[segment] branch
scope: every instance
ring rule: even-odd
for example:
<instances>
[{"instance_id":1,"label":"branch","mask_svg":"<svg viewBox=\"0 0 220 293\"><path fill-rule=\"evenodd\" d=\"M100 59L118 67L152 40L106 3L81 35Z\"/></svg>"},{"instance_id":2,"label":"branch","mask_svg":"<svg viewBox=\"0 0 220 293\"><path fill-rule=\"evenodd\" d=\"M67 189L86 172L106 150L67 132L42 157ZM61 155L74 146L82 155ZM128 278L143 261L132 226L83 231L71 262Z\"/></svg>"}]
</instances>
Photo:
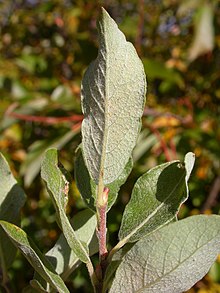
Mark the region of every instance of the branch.
<instances>
[{"instance_id":1,"label":"branch","mask_svg":"<svg viewBox=\"0 0 220 293\"><path fill-rule=\"evenodd\" d=\"M54 117L38 116L22 114L14 112L9 112L11 113L7 113L7 116L21 120L26 121L34 122L38 122L46 124L57 124L67 122L78 122L83 120L83 115L78 115L74 114L74 115L67 117Z\"/></svg>"},{"instance_id":2,"label":"branch","mask_svg":"<svg viewBox=\"0 0 220 293\"><path fill-rule=\"evenodd\" d=\"M190 114L184 117L175 114L170 112L160 112L154 109L150 108L145 108L144 111L143 116L160 117L175 118L180 121L182 125L187 126L191 126L193 123L193 118L192 114Z\"/></svg>"},{"instance_id":3,"label":"branch","mask_svg":"<svg viewBox=\"0 0 220 293\"><path fill-rule=\"evenodd\" d=\"M209 194L201 210L202 214L203 213L207 210L210 209L214 206L217 199L218 195L220 191L220 175L217 177L216 177L212 186Z\"/></svg>"}]
</instances>

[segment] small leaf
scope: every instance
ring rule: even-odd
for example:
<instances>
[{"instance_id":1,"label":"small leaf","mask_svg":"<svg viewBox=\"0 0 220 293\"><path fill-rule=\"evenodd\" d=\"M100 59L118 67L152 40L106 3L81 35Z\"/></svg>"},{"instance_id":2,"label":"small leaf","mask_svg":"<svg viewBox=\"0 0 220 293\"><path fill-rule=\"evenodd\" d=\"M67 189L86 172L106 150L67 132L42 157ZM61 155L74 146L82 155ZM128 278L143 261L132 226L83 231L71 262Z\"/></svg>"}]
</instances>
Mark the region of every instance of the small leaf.
<instances>
[{"instance_id":1,"label":"small leaf","mask_svg":"<svg viewBox=\"0 0 220 293\"><path fill-rule=\"evenodd\" d=\"M145 100L146 88L146 79L143 66L132 44L126 41L125 37L119 29L114 21L104 9L102 9L101 17L98 23L99 39L100 46L97 59L90 65L85 74L82 83L82 106L84 115L84 119L82 125L82 142L85 161L91 176L97 185L102 179L105 186L110 183L116 180L123 171L130 157L139 133Z\"/></svg>"},{"instance_id":2,"label":"small leaf","mask_svg":"<svg viewBox=\"0 0 220 293\"><path fill-rule=\"evenodd\" d=\"M82 151L80 147L79 147L76 154L75 166L74 171L75 169L75 178L77 186L83 199L89 208L95 212L96 212L96 203L97 193L96 195L97 186L90 176L84 160ZM111 183L106 185L109 189L110 190L108 196L108 206L107 210L111 210L110 209L116 200L117 198L120 187L124 184L133 167L132 160L131 158L130 158L123 171L120 175L115 181Z\"/></svg>"},{"instance_id":3,"label":"small leaf","mask_svg":"<svg viewBox=\"0 0 220 293\"><path fill-rule=\"evenodd\" d=\"M23 254L36 271L54 288L60 292L69 292L63 281L59 275L57 275L52 265L44 256L39 250L33 242L27 235L23 230L13 224L4 221L0 221L1 226L7 234L13 243Z\"/></svg>"},{"instance_id":4,"label":"small leaf","mask_svg":"<svg viewBox=\"0 0 220 293\"><path fill-rule=\"evenodd\" d=\"M191 173L194 166L195 160L195 154L191 152L190 152L186 154L185 157L184 161L187 174L186 177L186 181L188 181Z\"/></svg>"},{"instance_id":5,"label":"small leaf","mask_svg":"<svg viewBox=\"0 0 220 293\"><path fill-rule=\"evenodd\" d=\"M70 248L63 234L62 233L53 248L48 251L45 256L51 263L55 269L56 273L60 275L64 281L68 278L71 273L79 266L80 262L79 258L76 255ZM89 210L85 210L80 212L70 220L71 225L72 225L79 240L87 244L89 248L89 254L92 255L98 251L98 243L95 232L96 228L96 216ZM34 280L37 280L45 290L47 289L49 293L48 284L45 284L44 280L41 280L39 275L35 273Z\"/></svg>"},{"instance_id":6,"label":"small leaf","mask_svg":"<svg viewBox=\"0 0 220 293\"><path fill-rule=\"evenodd\" d=\"M168 225L145 237L136 243L123 258L121 263L118 268L111 288L110 293L131 293L135 292L150 293L179 293L184 292L189 289L207 273L220 251L220 217L215 215L208 216L204 215L198 215Z\"/></svg>"},{"instance_id":7,"label":"small leaf","mask_svg":"<svg viewBox=\"0 0 220 293\"><path fill-rule=\"evenodd\" d=\"M58 224L59 224L70 247L73 251L79 258L83 262L87 263L90 262L87 245L79 240L68 219L65 212L65 208L68 200L68 193L69 183L66 179L65 175L58 166L58 158L56 149L49 149L45 154L44 158L42 162L42 167L41 171L42 179L46 182L47 189L50 195L56 210Z\"/></svg>"},{"instance_id":8,"label":"small leaf","mask_svg":"<svg viewBox=\"0 0 220 293\"><path fill-rule=\"evenodd\" d=\"M178 161L170 162L160 165L152 169L142 176L139 179L136 183L132 192L131 198L125 209L119 234L119 238L123 244L127 242L133 242L138 240L143 236L150 233L173 220L176 216L180 206L188 197L188 189L186 179L190 175L185 171L191 171L192 165L190 169L188 162L189 155L187 155L187 168L190 170L186 170L183 164Z\"/></svg>"},{"instance_id":9,"label":"small leaf","mask_svg":"<svg viewBox=\"0 0 220 293\"><path fill-rule=\"evenodd\" d=\"M20 211L24 204L26 199L26 195L22 189L17 183L10 170L10 168L7 162L0 152L0 175L1 173L0 182L0 220L4 220L15 224L20 225ZM9 268L13 261L15 257L16 253L16 249L4 232L0 228L0 259L1 267L3 271L3 274L6 274L7 268Z\"/></svg>"}]
</instances>

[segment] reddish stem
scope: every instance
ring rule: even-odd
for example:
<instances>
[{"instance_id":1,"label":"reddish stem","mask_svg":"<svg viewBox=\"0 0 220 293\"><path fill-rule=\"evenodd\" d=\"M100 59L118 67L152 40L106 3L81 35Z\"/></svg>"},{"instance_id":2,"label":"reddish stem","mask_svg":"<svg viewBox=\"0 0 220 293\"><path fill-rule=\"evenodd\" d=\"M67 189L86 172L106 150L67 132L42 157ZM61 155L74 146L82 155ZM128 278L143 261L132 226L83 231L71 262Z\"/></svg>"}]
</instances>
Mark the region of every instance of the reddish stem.
<instances>
[{"instance_id":1,"label":"reddish stem","mask_svg":"<svg viewBox=\"0 0 220 293\"><path fill-rule=\"evenodd\" d=\"M29 121L34 122L39 122L47 124L56 124L66 122L78 122L83 120L83 115L74 115L67 117L52 117L38 116L22 114L14 112L11 112L7 114L8 116L21 120Z\"/></svg>"},{"instance_id":2,"label":"reddish stem","mask_svg":"<svg viewBox=\"0 0 220 293\"><path fill-rule=\"evenodd\" d=\"M159 141L162 149L164 153L165 157L167 161L170 161L171 159L169 152L169 150L166 143L164 139L161 135L159 131L155 128L151 126L148 127L151 129L151 130L155 135Z\"/></svg>"},{"instance_id":3,"label":"reddish stem","mask_svg":"<svg viewBox=\"0 0 220 293\"><path fill-rule=\"evenodd\" d=\"M99 249L100 261L104 260L106 256L107 252L106 243L106 206L102 207L101 207L99 211L100 211L100 218L99 235Z\"/></svg>"},{"instance_id":4,"label":"reddish stem","mask_svg":"<svg viewBox=\"0 0 220 293\"><path fill-rule=\"evenodd\" d=\"M103 199L104 205L100 207L99 208L99 226L98 230L99 242L99 251L100 263L105 260L108 252L107 253L106 242L106 231L107 233L106 224L106 218L107 210L108 196L109 190L106 186L103 191Z\"/></svg>"},{"instance_id":5,"label":"reddish stem","mask_svg":"<svg viewBox=\"0 0 220 293\"><path fill-rule=\"evenodd\" d=\"M176 146L172 138L170 140L170 145L169 143L170 147L170 148L172 152L172 159L175 160L177 159L177 153Z\"/></svg>"}]
</instances>

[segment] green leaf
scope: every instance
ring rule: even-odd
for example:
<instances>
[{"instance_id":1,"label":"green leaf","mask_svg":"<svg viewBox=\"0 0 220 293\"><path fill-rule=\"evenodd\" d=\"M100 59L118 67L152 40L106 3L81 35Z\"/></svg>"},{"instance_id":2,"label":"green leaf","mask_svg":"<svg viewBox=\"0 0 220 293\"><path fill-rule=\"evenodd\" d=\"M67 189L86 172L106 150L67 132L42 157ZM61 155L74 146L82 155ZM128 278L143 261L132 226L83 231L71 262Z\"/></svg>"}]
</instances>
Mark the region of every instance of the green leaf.
<instances>
[{"instance_id":1,"label":"green leaf","mask_svg":"<svg viewBox=\"0 0 220 293\"><path fill-rule=\"evenodd\" d=\"M152 148L157 142L157 137L153 134L147 129L143 129L139 135L137 143L134 149L132 157L135 164L135 162L136 162Z\"/></svg>"},{"instance_id":2,"label":"green leaf","mask_svg":"<svg viewBox=\"0 0 220 293\"><path fill-rule=\"evenodd\" d=\"M115 275L115 273L123 258L126 253L132 248L134 244L132 243L127 243L127 244L123 246L123 248L116 252L111 260L111 261L108 266L106 271L103 283L103 292L109 292L107 291L111 288L110 287Z\"/></svg>"},{"instance_id":3,"label":"green leaf","mask_svg":"<svg viewBox=\"0 0 220 293\"><path fill-rule=\"evenodd\" d=\"M63 234L62 233L53 248L47 252L45 256L51 263L55 269L57 274L61 275L62 279L66 280L73 271L79 266L80 262L79 258L76 255L70 248ZM96 216L89 210L85 210L80 212L70 220L70 222L75 231L76 235L80 241L82 241L88 245L89 249L89 254L92 255L98 251L98 242L96 236ZM35 274L34 278L35 282L37 280L45 290L49 290L47 284L42 280L41 280L39 275ZM36 286L36 282L34 285Z\"/></svg>"},{"instance_id":4,"label":"green leaf","mask_svg":"<svg viewBox=\"0 0 220 293\"><path fill-rule=\"evenodd\" d=\"M188 56L189 61L191 61L191 62L197 58L201 55L208 53L212 51L214 47L214 36L215 38L214 29L214 25L213 21L214 17L214 6L212 2L208 3L205 2L204 4L200 6L197 13L197 17L195 21L195 28L194 39L189 49Z\"/></svg>"},{"instance_id":5,"label":"green leaf","mask_svg":"<svg viewBox=\"0 0 220 293\"><path fill-rule=\"evenodd\" d=\"M50 260L51 263L54 264L55 269L58 274L62 274L62 278L65 280L79 263L79 259L75 253L70 249L66 240L62 233L55 245L51 250L46 253L46 255ZM88 247L91 242L96 231L96 216L89 210L85 210L80 212L70 220L71 226L73 227L77 237L80 241L85 242ZM98 251L98 242L96 242L96 247L90 247L90 253L93 254Z\"/></svg>"},{"instance_id":6,"label":"green leaf","mask_svg":"<svg viewBox=\"0 0 220 293\"><path fill-rule=\"evenodd\" d=\"M46 184L47 189L50 195L56 210L57 217L57 221L62 230L67 241L70 247L73 251L79 258L83 262L87 263L90 262L87 245L79 240L69 221L65 212L65 209L68 199L69 182L66 179L64 170L59 168L58 163L58 157L56 149L50 149L46 151L46 152L42 162L41 175Z\"/></svg>"},{"instance_id":7,"label":"green leaf","mask_svg":"<svg viewBox=\"0 0 220 293\"><path fill-rule=\"evenodd\" d=\"M59 136L54 139L48 139L37 141L34 142L30 147L25 161L22 165L21 172L24 176L25 186L30 186L30 185L39 172L40 171L41 163L42 158L46 150L53 147L56 148L60 149L61 148L71 140L78 132L79 131L71 131L73 130L69 131L63 135Z\"/></svg>"},{"instance_id":8,"label":"green leaf","mask_svg":"<svg viewBox=\"0 0 220 293\"><path fill-rule=\"evenodd\" d=\"M198 215L168 225L143 238L135 244L124 257L117 271L111 288L110 293L130 292L155 293L179 293L184 292L189 289L207 273L220 251L220 217L215 215L208 216L204 215Z\"/></svg>"},{"instance_id":9,"label":"green leaf","mask_svg":"<svg viewBox=\"0 0 220 293\"><path fill-rule=\"evenodd\" d=\"M189 179L194 166L195 160L195 154L191 152L189 152L185 155L184 164L185 162L186 174L186 183Z\"/></svg>"},{"instance_id":10,"label":"green leaf","mask_svg":"<svg viewBox=\"0 0 220 293\"><path fill-rule=\"evenodd\" d=\"M60 292L69 292L63 281L59 275L57 275L52 265L44 256L33 242L27 235L23 230L13 224L4 221L0 221L1 226L7 234L13 243L23 254L36 271L54 288Z\"/></svg>"},{"instance_id":11,"label":"green leaf","mask_svg":"<svg viewBox=\"0 0 220 293\"><path fill-rule=\"evenodd\" d=\"M97 196L96 189L97 191L97 186L90 176L87 167L86 167L81 147L80 146L77 150L74 171L75 169L75 180L78 188L83 199L89 208L95 212L96 212L96 202ZM110 190L108 196L108 206L107 210L111 210L110 209L116 200L118 195L119 190L122 184L124 184L133 167L132 160L131 158L130 158L123 171L115 181L111 183L106 185L109 189Z\"/></svg>"},{"instance_id":12,"label":"green leaf","mask_svg":"<svg viewBox=\"0 0 220 293\"><path fill-rule=\"evenodd\" d=\"M160 79L170 83L171 84L176 84L179 88L183 89L184 87L184 80L181 75L177 70L170 68L167 67L164 63L165 62L159 62L161 61L151 59L143 58L143 62L145 70L149 79Z\"/></svg>"},{"instance_id":13,"label":"green leaf","mask_svg":"<svg viewBox=\"0 0 220 293\"><path fill-rule=\"evenodd\" d=\"M15 224L20 225L20 211L24 204L26 199L26 196L23 190L18 184L11 172L10 168L7 162L0 152L0 172L1 176L0 181L0 220L4 220ZM0 229L0 261L4 276L6 274L7 268L9 268L13 261L15 257L16 253L16 249L3 231L4 230Z\"/></svg>"},{"instance_id":14,"label":"green leaf","mask_svg":"<svg viewBox=\"0 0 220 293\"><path fill-rule=\"evenodd\" d=\"M180 206L188 197L188 190L186 180L189 176L186 171L191 171L190 168L190 164L187 159L187 170L186 169L183 164L178 161L169 162L155 167L140 177L136 183L132 192L131 198L125 209L119 233L119 237L121 243L132 242L139 240L143 236L150 233L173 220L176 216ZM187 155L187 158L191 157Z\"/></svg>"},{"instance_id":15,"label":"green leaf","mask_svg":"<svg viewBox=\"0 0 220 293\"><path fill-rule=\"evenodd\" d=\"M84 76L82 83L82 106L85 117L82 124L82 142L85 161L92 179L98 184L102 179L105 186L115 180L123 171L130 157L139 133L145 100L146 88L146 80L143 66L132 44L126 41L125 37L119 29L117 25L104 9L102 9L101 17L98 23L99 39L100 46L97 59L91 63Z\"/></svg>"}]
</instances>

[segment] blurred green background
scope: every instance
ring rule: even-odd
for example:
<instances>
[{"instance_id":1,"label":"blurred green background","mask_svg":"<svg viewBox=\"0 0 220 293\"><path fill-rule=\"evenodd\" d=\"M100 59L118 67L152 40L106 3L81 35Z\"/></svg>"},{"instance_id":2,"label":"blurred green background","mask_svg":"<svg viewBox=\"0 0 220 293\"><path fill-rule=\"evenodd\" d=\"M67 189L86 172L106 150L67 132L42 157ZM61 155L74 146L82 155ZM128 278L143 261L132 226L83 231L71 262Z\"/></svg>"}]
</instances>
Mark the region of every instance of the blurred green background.
<instances>
[{"instance_id":1,"label":"blurred green background","mask_svg":"<svg viewBox=\"0 0 220 293\"><path fill-rule=\"evenodd\" d=\"M117 203L108 214L109 248L117 242L117 233L124 208L129 199L133 184L141 174L157 164L174 159L183 159L185 152L192 151L196 153L196 164L189 184L190 197L179 212L179 218L200 213L220 213L219 195L220 191L220 131L219 127L220 101L220 4L217 0L199 0L181 1L175 0L104 1L36 0L1 0L0 5L0 150L6 157L14 174L28 196L27 202L22 212L22 226L31 236L44 253L55 243L60 231L56 224L53 206L46 192L39 175L41 156L48 147L55 146L60 150L60 160L74 177L73 163L76 149L81 140L80 131L82 116L80 104L80 85L83 74L90 62L96 58L98 45L97 40L96 22L100 6L104 6L117 23L126 36L135 46L144 64L148 82L147 102L144 113L142 130L134 154L135 166L127 182L122 188ZM19 253L9 273L14 292L21 292L32 277L33 269ZM220 257L206 277L192 288L189 293L220 292ZM71 292L92 292L85 267L81 267L71 276L68 286ZM68 212L71 216L79 210L85 207L80 197L73 179L68 208Z\"/></svg>"}]
</instances>

